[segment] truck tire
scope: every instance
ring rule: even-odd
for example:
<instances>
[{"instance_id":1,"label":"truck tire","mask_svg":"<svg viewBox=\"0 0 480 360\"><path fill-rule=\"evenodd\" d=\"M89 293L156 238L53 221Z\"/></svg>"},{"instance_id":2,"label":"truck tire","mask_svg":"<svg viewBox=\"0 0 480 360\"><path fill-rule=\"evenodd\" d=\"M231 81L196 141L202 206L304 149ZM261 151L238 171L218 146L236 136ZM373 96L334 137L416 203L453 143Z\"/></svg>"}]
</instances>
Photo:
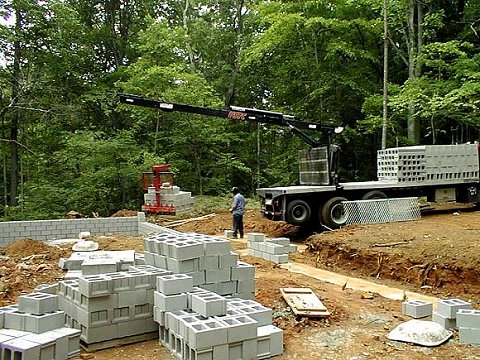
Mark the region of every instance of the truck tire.
<instances>
[{"instance_id":1,"label":"truck tire","mask_svg":"<svg viewBox=\"0 0 480 360\"><path fill-rule=\"evenodd\" d=\"M348 200L343 197L335 197L330 199L322 206L321 211L321 217L322 223L332 229L336 229L339 228L345 224L347 219L347 216L344 210L342 202Z\"/></svg>"},{"instance_id":2,"label":"truck tire","mask_svg":"<svg viewBox=\"0 0 480 360\"><path fill-rule=\"evenodd\" d=\"M290 202L287 207L286 219L288 223L295 225L305 225L310 222L311 216L311 207L306 201L297 199Z\"/></svg>"},{"instance_id":3,"label":"truck tire","mask_svg":"<svg viewBox=\"0 0 480 360\"><path fill-rule=\"evenodd\" d=\"M387 196L384 192L377 190L373 190L368 192L362 196L362 200L382 199L386 199L387 197Z\"/></svg>"}]
</instances>

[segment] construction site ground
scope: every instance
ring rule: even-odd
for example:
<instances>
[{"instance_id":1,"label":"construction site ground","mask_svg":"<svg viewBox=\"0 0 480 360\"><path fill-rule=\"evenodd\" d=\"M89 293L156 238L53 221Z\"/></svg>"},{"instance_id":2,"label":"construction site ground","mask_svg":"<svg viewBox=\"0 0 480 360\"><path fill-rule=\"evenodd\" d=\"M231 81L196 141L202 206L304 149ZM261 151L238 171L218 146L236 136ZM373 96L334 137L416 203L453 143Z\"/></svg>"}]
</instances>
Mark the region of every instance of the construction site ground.
<instances>
[{"instance_id":1,"label":"construction site ground","mask_svg":"<svg viewBox=\"0 0 480 360\"><path fill-rule=\"evenodd\" d=\"M339 230L309 233L281 222L273 222L262 218L258 210L247 210L245 217L245 232L261 232L270 237L286 236L299 245L300 251L289 256L291 261L401 289L441 298L458 298L471 301L475 309L480 307L480 212L465 208L446 208L423 215L420 220L385 224L352 225ZM459 342L457 333L447 342L437 347L425 347L390 340L385 336L398 325L411 319L401 314L401 300L386 299L373 291L360 291L350 288L347 283L342 286L319 280L309 276L291 272L265 260L245 255L243 251L240 259L256 266L256 300L273 309L274 324L284 330L284 355L275 358L282 359L480 359L480 345L467 345ZM58 267L58 259L72 253L69 248L52 247L26 238L0 250L0 305L15 303L19 294L31 292L37 284L57 282L64 274ZM280 294L281 287L310 287L332 314L327 318L296 318ZM156 339L143 342L89 353L81 352L82 359L175 359ZM223 236L225 230L231 228L231 214L223 212L189 220L173 222L168 217L153 217L149 220L182 232L192 232ZM114 234L93 237L101 250L117 250L132 249L143 252L142 237ZM232 248L239 251L246 248L246 241L232 241ZM129 211L117 215L132 215Z\"/></svg>"}]
</instances>

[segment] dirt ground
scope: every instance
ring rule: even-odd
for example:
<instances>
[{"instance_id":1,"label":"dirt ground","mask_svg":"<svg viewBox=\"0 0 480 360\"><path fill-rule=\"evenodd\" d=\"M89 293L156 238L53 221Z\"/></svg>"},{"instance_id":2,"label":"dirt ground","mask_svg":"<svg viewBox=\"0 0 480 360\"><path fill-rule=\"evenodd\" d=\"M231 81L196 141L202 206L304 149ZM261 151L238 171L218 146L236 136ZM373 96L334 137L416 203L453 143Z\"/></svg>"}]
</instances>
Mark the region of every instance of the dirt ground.
<instances>
[{"instance_id":1,"label":"dirt ground","mask_svg":"<svg viewBox=\"0 0 480 360\"><path fill-rule=\"evenodd\" d=\"M459 298L471 301L476 309L480 307L480 212L467 209L451 209L445 211L426 214L418 221L385 224L353 225L340 230L315 234L302 232L296 227L263 219L258 211L248 210L245 217L245 232L261 232L271 237L286 236L302 244L303 251L291 255L291 260L327 270L367 279L394 287L444 298ZM460 344L457 333L446 343L438 347L428 348L388 340L386 336L394 327L410 319L401 315L400 301L386 299L376 294L358 291L327 283L299 274L291 273L267 261L249 256L241 256L242 260L255 265L257 286L256 300L274 310L274 324L284 330L285 351L278 359L303 359L312 357L321 359L480 359L480 346ZM63 272L57 266L58 258L70 255L70 249L54 247L30 240L24 240L0 250L0 305L14 303L19 294L30 292L38 283L50 283L62 278ZM311 287L331 313L330 317L323 319L296 318L278 292L280 287ZM82 358L103 359L175 359L155 340L101 351L90 354L83 353ZM231 226L231 214L219 213L202 220L191 221L179 226L164 218L149 219L178 231L220 235ZM93 238L105 250L133 249L143 251L141 238L135 236L112 235ZM245 243L232 242L232 249L245 249Z\"/></svg>"}]
</instances>

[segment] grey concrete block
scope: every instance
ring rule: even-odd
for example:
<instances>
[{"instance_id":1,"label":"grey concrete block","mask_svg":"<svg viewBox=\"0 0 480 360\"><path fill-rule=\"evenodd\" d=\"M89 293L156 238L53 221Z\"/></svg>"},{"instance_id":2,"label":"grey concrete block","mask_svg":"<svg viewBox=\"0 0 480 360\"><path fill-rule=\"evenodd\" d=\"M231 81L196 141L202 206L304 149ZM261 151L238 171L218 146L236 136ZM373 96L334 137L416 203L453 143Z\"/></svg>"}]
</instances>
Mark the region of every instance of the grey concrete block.
<instances>
[{"instance_id":1,"label":"grey concrete block","mask_svg":"<svg viewBox=\"0 0 480 360\"><path fill-rule=\"evenodd\" d=\"M224 239L212 237L209 237L204 239L204 255L208 256L211 255L220 255L229 254L230 252L230 241Z\"/></svg>"},{"instance_id":2,"label":"grey concrete block","mask_svg":"<svg viewBox=\"0 0 480 360\"><path fill-rule=\"evenodd\" d=\"M93 327L87 327L83 325L80 325L81 334L79 339L85 342L85 343L90 344L110 340L118 338L117 324L110 324L105 326Z\"/></svg>"},{"instance_id":3,"label":"grey concrete block","mask_svg":"<svg viewBox=\"0 0 480 360\"><path fill-rule=\"evenodd\" d=\"M113 258L94 258L92 259L87 259L82 262L81 266L82 274L85 275L93 275L109 273L116 272L118 269L117 264L117 260Z\"/></svg>"},{"instance_id":4,"label":"grey concrete block","mask_svg":"<svg viewBox=\"0 0 480 360\"><path fill-rule=\"evenodd\" d=\"M237 281L225 281L227 282L222 282L218 283L217 293L223 296L230 295L237 292Z\"/></svg>"},{"instance_id":5,"label":"grey concrete block","mask_svg":"<svg viewBox=\"0 0 480 360\"><path fill-rule=\"evenodd\" d=\"M126 322L122 322L117 324L117 334L118 338L126 337L131 336L142 334L148 332L146 328L146 323L145 319L135 319L137 320L133 320Z\"/></svg>"},{"instance_id":6,"label":"grey concrete block","mask_svg":"<svg viewBox=\"0 0 480 360\"><path fill-rule=\"evenodd\" d=\"M468 302L461 299L440 299L437 303L437 308L436 310L438 314L446 318L455 319L457 311L461 309L471 309L472 307L471 303Z\"/></svg>"},{"instance_id":7,"label":"grey concrete block","mask_svg":"<svg viewBox=\"0 0 480 360\"><path fill-rule=\"evenodd\" d=\"M402 303L402 314L409 316L416 319L431 316L433 311L433 303L420 300L410 300Z\"/></svg>"},{"instance_id":8,"label":"grey concrete block","mask_svg":"<svg viewBox=\"0 0 480 360\"><path fill-rule=\"evenodd\" d=\"M189 338L188 337L188 328L191 324L204 321L205 319L201 316L198 314L189 314L191 315L180 316L176 318L177 320L176 328L177 330L176 332L182 337L185 339Z\"/></svg>"},{"instance_id":9,"label":"grey concrete block","mask_svg":"<svg viewBox=\"0 0 480 360\"><path fill-rule=\"evenodd\" d=\"M159 307L155 306L153 306L153 320L159 324L159 326L165 326L166 324L166 319L165 321L166 316L166 312L161 310Z\"/></svg>"},{"instance_id":10,"label":"grey concrete block","mask_svg":"<svg viewBox=\"0 0 480 360\"><path fill-rule=\"evenodd\" d=\"M285 247L281 245L272 243L265 242L265 246L263 251L267 252L268 254L277 255L285 254Z\"/></svg>"},{"instance_id":11,"label":"grey concrete block","mask_svg":"<svg viewBox=\"0 0 480 360\"><path fill-rule=\"evenodd\" d=\"M257 338L253 338L255 339L251 339L242 341L242 359L256 359L257 357L258 352L257 345Z\"/></svg>"},{"instance_id":12,"label":"grey concrete block","mask_svg":"<svg viewBox=\"0 0 480 360\"><path fill-rule=\"evenodd\" d=\"M113 318L113 314L114 310L112 309L96 311L92 312L88 312L81 308L77 308L77 315L76 319L78 323L88 328L99 327L105 326L111 324Z\"/></svg>"},{"instance_id":13,"label":"grey concrete block","mask_svg":"<svg viewBox=\"0 0 480 360\"><path fill-rule=\"evenodd\" d=\"M167 263L167 257L163 255L157 254L153 254L153 262L156 267L164 269L167 269L168 264Z\"/></svg>"},{"instance_id":14,"label":"grey concrete block","mask_svg":"<svg viewBox=\"0 0 480 360\"><path fill-rule=\"evenodd\" d=\"M2 344L2 358L6 360L12 359L20 359L18 360L27 359L40 359L41 349L40 345L36 343L19 338L15 338L6 342Z\"/></svg>"},{"instance_id":15,"label":"grey concrete block","mask_svg":"<svg viewBox=\"0 0 480 360\"><path fill-rule=\"evenodd\" d=\"M152 318L153 316L153 300L152 303L138 304L133 307L133 315L135 319L141 319Z\"/></svg>"},{"instance_id":16,"label":"grey concrete block","mask_svg":"<svg viewBox=\"0 0 480 360\"><path fill-rule=\"evenodd\" d=\"M480 345L480 328L469 328L459 327L459 340L461 343L470 344Z\"/></svg>"},{"instance_id":17,"label":"grey concrete block","mask_svg":"<svg viewBox=\"0 0 480 360\"><path fill-rule=\"evenodd\" d=\"M290 245L290 239L285 237L280 237L276 238L266 238L265 241L267 242L276 244L281 245L285 247Z\"/></svg>"},{"instance_id":18,"label":"grey concrete block","mask_svg":"<svg viewBox=\"0 0 480 360\"><path fill-rule=\"evenodd\" d=\"M159 276L157 278L157 287L156 287L158 291L165 295L171 295L178 294L191 291L193 290L193 279L191 276L184 274L173 274L169 275Z\"/></svg>"},{"instance_id":19,"label":"grey concrete block","mask_svg":"<svg viewBox=\"0 0 480 360\"><path fill-rule=\"evenodd\" d=\"M229 343L252 339L256 338L257 334L257 322L251 318L242 314L237 316L232 316L217 318L227 326L227 338Z\"/></svg>"},{"instance_id":20,"label":"grey concrete block","mask_svg":"<svg viewBox=\"0 0 480 360\"><path fill-rule=\"evenodd\" d=\"M211 255L207 256L203 256L199 258L199 269L202 270L206 270L217 269L220 267L219 262L219 255Z\"/></svg>"},{"instance_id":21,"label":"grey concrete block","mask_svg":"<svg viewBox=\"0 0 480 360\"><path fill-rule=\"evenodd\" d=\"M235 253L233 252L229 252L231 253L220 255L219 258L219 268L225 268L223 269L229 268L236 267L239 256Z\"/></svg>"},{"instance_id":22,"label":"grey concrete block","mask_svg":"<svg viewBox=\"0 0 480 360\"><path fill-rule=\"evenodd\" d=\"M89 298L94 297L106 296L112 294L112 284L111 280L103 275L91 275L87 276L84 276L78 279L78 288L81 294Z\"/></svg>"},{"instance_id":23,"label":"grey concrete block","mask_svg":"<svg viewBox=\"0 0 480 360\"><path fill-rule=\"evenodd\" d=\"M192 272L186 273L186 274L192 277L193 281L193 286L197 286L205 283L205 272L203 271L194 271L196 272Z\"/></svg>"},{"instance_id":24,"label":"grey concrete block","mask_svg":"<svg viewBox=\"0 0 480 360\"><path fill-rule=\"evenodd\" d=\"M111 322L114 323L124 322L133 320L134 316L133 313L134 307L132 306L126 306L124 307L117 307L113 309ZM104 324L105 325L109 323Z\"/></svg>"},{"instance_id":25,"label":"grey concrete block","mask_svg":"<svg viewBox=\"0 0 480 360\"><path fill-rule=\"evenodd\" d=\"M192 349L201 349L211 347L218 345L227 344L227 331L226 327L218 321L213 319L207 321L196 323L190 324L188 327L188 336L187 341Z\"/></svg>"},{"instance_id":26,"label":"grey concrete block","mask_svg":"<svg viewBox=\"0 0 480 360\"><path fill-rule=\"evenodd\" d=\"M237 291L238 293L249 292L255 292L256 284L256 283L255 279L249 279L245 280L239 281L237 283Z\"/></svg>"},{"instance_id":27,"label":"grey concrete block","mask_svg":"<svg viewBox=\"0 0 480 360\"><path fill-rule=\"evenodd\" d=\"M262 233L247 233L247 239L248 241L257 242L263 242L265 239L265 235Z\"/></svg>"},{"instance_id":28,"label":"grey concrete block","mask_svg":"<svg viewBox=\"0 0 480 360\"><path fill-rule=\"evenodd\" d=\"M225 315L227 307L227 302L225 298L219 295L212 293L195 293L191 295L191 309L202 316L207 317Z\"/></svg>"},{"instance_id":29,"label":"grey concrete block","mask_svg":"<svg viewBox=\"0 0 480 360\"><path fill-rule=\"evenodd\" d=\"M190 272L199 271L199 258L184 260L177 260L171 257L167 258L167 269L174 273L186 273Z\"/></svg>"},{"instance_id":30,"label":"grey concrete block","mask_svg":"<svg viewBox=\"0 0 480 360\"><path fill-rule=\"evenodd\" d=\"M65 325L65 312L61 311L57 311L53 313L48 313L41 315L25 314L25 331L32 332L38 334L43 332L52 330L60 328Z\"/></svg>"},{"instance_id":31,"label":"grey concrete block","mask_svg":"<svg viewBox=\"0 0 480 360\"><path fill-rule=\"evenodd\" d=\"M269 260L277 264L279 264L288 263L289 259L287 254L275 255L276 254L271 254L270 253Z\"/></svg>"},{"instance_id":32,"label":"grey concrete block","mask_svg":"<svg viewBox=\"0 0 480 360\"><path fill-rule=\"evenodd\" d=\"M166 321L165 327L175 333L179 333L179 323L180 323L179 319L183 317L195 316L198 315L186 310L178 310L174 311L171 311L166 313L165 323Z\"/></svg>"},{"instance_id":33,"label":"grey concrete block","mask_svg":"<svg viewBox=\"0 0 480 360\"><path fill-rule=\"evenodd\" d=\"M145 262L148 266L149 265L155 266L155 259L154 255L156 254L146 251L144 253L145 258Z\"/></svg>"},{"instance_id":34,"label":"grey concrete block","mask_svg":"<svg viewBox=\"0 0 480 360\"><path fill-rule=\"evenodd\" d=\"M144 265L145 263L145 257L143 253L135 253L134 262L135 265Z\"/></svg>"},{"instance_id":35,"label":"grey concrete block","mask_svg":"<svg viewBox=\"0 0 480 360\"><path fill-rule=\"evenodd\" d=\"M126 291L119 293L118 292L117 305L119 307L131 306L148 303L149 298L148 293L153 290L141 289L136 290Z\"/></svg>"},{"instance_id":36,"label":"grey concrete block","mask_svg":"<svg viewBox=\"0 0 480 360\"><path fill-rule=\"evenodd\" d=\"M459 328L463 328L480 329L480 310L468 309L459 309L456 315L456 323Z\"/></svg>"},{"instance_id":37,"label":"grey concrete block","mask_svg":"<svg viewBox=\"0 0 480 360\"><path fill-rule=\"evenodd\" d=\"M48 332L47 333L37 334L33 334L22 337L22 339L38 344L40 347L40 359L55 359L56 349L56 340L54 337L50 336Z\"/></svg>"},{"instance_id":38,"label":"grey concrete block","mask_svg":"<svg viewBox=\"0 0 480 360\"><path fill-rule=\"evenodd\" d=\"M258 242L250 241L248 241L247 244L247 249L258 250Z\"/></svg>"},{"instance_id":39,"label":"grey concrete block","mask_svg":"<svg viewBox=\"0 0 480 360\"><path fill-rule=\"evenodd\" d=\"M32 293L24 295L20 295L18 298L18 308L20 312L38 315L53 312L58 310L58 306L57 295L48 294L35 292L36 293Z\"/></svg>"},{"instance_id":40,"label":"grey concrete block","mask_svg":"<svg viewBox=\"0 0 480 360\"><path fill-rule=\"evenodd\" d=\"M152 289L154 288L156 284L156 280L152 287L152 285L150 281L150 277L148 272L144 271L128 270L128 273L132 276L129 278L130 282L130 287L132 290L143 289Z\"/></svg>"},{"instance_id":41,"label":"grey concrete block","mask_svg":"<svg viewBox=\"0 0 480 360\"><path fill-rule=\"evenodd\" d=\"M225 230L224 233L224 237L226 237L228 239L232 239L233 237L233 230Z\"/></svg>"},{"instance_id":42,"label":"grey concrete block","mask_svg":"<svg viewBox=\"0 0 480 360\"><path fill-rule=\"evenodd\" d=\"M198 258L204 255L204 243L196 240L185 240L183 241L172 244L170 257L172 257L178 260L186 260L191 259Z\"/></svg>"},{"instance_id":43,"label":"grey concrete block","mask_svg":"<svg viewBox=\"0 0 480 360\"><path fill-rule=\"evenodd\" d=\"M231 279L231 273L230 268L223 268L219 269L205 270L205 282L208 283L216 283L228 281Z\"/></svg>"},{"instance_id":44,"label":"grey concrete block","mask_svg":"<svg viewBox=\"0 0 480 360\"><path fill-rule=\"evenodd\" d=\"M162 311L169 311L169 312L178 310L182 310L187 309L187 293L171 295L165 295L155 290L154 295L154 305L158 307Z\"/></svg>"},{"instance_id":45,"label":"grey concrete block","mask_svg":"<svg viewBox=\"0 0 480 360\"><path fill-rule=\"evenodd\" d=\"M25 318L26 314L25 313L21 313L17 311L14 311L10 312L5 312L4 315L4 327L8 329L18 330L19 331L26 331L25 328Z\"/></svg>"},{"instance_id":46,"label":"grey concrete block","mask_svg":"<svg viewBox=\"0 0 480 360\"><path fill-rule=\"evenodd\" d=\"M195 294L200 294L200 293L205 294L209 294L213 293L205 289L203 289L199 287L194 287L193 290L188 292L187 295L187 305L188 309L191 309L192 305L192 295Z\"/></svg>"},{"instance_id":47,"label":"grey concrete block","mask_svg":"<svg viewBox=\"0 0 480 360\"><path fill-rule=\"evenodd\" d=\"M262 326L271 325L272 323L272 309L266 307L258 303L258 305L254 305L246 307L247 311L246 310L246 315L250 316L253 319L258 322L258 327Z\"/></svg>"},{"instance_id":48,"label":"grey concrete block","mask_svg":"<svg viewBox=\"0 0 480 360\"><path fill-rule=\"evenodd\" d=\"M55 295L58 293L58 283L53 283L55 284L40 284L35 287L34 292L38 292L43 293Z\"/></svg>"},{"instance_id":49,"label":"grey concrete block","mask_svg":"<svg viewBox=\"0 0 480 360\"><path fill-rule=\"evenodd\" d=\"M90 298L83 295L81 295L79 306L85 310L89 312L111 309L117 306L118 302L118 294L110 294L110 295L99 297ZM60 309L66 311L61 306Z\"/></svg>"},{"instance_id":50,"label":"grey concrete block","mask_svg":"<svg viewBox=\"0 0 480 360\"><path fill-rule=\"evenodd\" d=\"M453 329L456 327L456 319L454 318L448 318L440 314L436 311L433 311L432 316L432 321L440 325L444 328L448 330Z\"/></svg>"},{"instance_id":51,"label":"grey concrete block","mask_svg":"<svg viewBox=\"0 0 480 360\"><path fill-rule=\"evenodd\" d=\"M132 285L132 279L133 275L129 273L125 272L114 272L112 273L108 273L104 274L105 279L110 280L110 288L112 293L125 292L123 291L133 290Z\"/></svg>"},{"instance_id":52,"label":"grey concrete block","mask_svg":"<svg viewBox=\"0 0 480 360\"><path fill-rule=\"evenodd\" d=\"M79 343L81 331L73 328L63 327L63 328L52 330L51 333L58 334L57 341L57 353L60 348L64 348L65 341L67 341L67 348L68 358L70 358L77 355L79 351ZM62 359L59 355L57 359Z\"/></svg>"},{"instance_id":53,"label":"grey concrete block","mask_svg":"<svg viewBox=\"0 0 480 360\"><path fill-rule=\"evenodd\" d=\"M255 266L249 264L242 261L238 261L237 266L231 269L231 279L234 280L249 280L254 279L255 275Z\"/></svg>"}]
</instances>

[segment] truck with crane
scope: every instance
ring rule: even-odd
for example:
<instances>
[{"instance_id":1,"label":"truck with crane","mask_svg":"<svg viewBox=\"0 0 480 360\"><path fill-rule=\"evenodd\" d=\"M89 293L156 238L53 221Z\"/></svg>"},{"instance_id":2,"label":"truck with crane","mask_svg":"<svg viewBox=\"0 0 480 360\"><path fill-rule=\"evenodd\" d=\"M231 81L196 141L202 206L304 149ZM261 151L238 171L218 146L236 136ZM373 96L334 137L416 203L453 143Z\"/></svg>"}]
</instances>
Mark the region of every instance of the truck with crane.
<instances>
[{"instance_id":1,"label":"truck with crane","mask_svg":"<svg viewBox=\"0 0 480 360\"><path fill-rule=\"evenodd\" d=\"M261 199L263 216L274 221L285 221L291 224L305 227L322 225L334 229L343 226L347 221L347 215L342 204L346 201L410 197L426 197L428 202L454 202L480 204L480 148L478 144L408 146L379 150L377 157L377 181L340 182L337 174L339 147L332 143L332 137L342 132L343 128L329 125L300 121L296 116L270 111L233 106L226 109L214 109L154 100L135 95L119 94L120 101L126 104L154 108L161 111L190 113L242 121L249 121L287 127L311 146L309 149L299 151L300 186L263 187L256 190ZM326 135L327 140L326 144L322 144L306 134L304 130L319 131Z\"/></svg>"}]
</instances>

